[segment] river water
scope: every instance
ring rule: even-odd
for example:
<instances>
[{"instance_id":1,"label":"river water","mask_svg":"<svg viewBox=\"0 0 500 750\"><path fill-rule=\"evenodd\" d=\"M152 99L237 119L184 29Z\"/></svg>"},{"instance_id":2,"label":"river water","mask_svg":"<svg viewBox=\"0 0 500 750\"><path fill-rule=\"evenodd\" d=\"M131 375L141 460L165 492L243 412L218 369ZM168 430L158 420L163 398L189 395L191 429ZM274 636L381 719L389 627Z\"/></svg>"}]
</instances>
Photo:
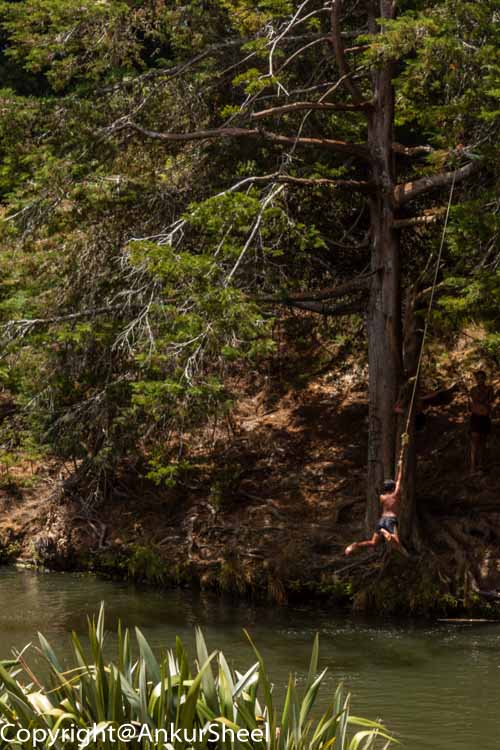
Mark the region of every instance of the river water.
<instances>
[{"instance_id":1,"label":"river water","mask_svg":"<svg viewBox=\"0 0 500 750\"><path fill-rule=\"evenodd\" d=\"M381 717L407 750L498 750L500 744L500 624L463 625L439 623L395 623L354 618L310 605L279 608L231 601L211 595L181 591L161 592L74 574L41 573L0 567L0 659L10 656L12 647L20 647L35 640L37 631L43 632L62 656L69 653L69 634L73 629L82 634L86 632L86 616L97 611L102 600L106 602L107 626L112 631L120 618L127 626L139 626L155 648L172 646L177 634L190 646L194 643L193 631L197 624L203 628L209 649L221 648L241 672L255 660L242 632L243 627L248 629L265 658L269 673L278 693L285 687L289 670L302 676L307 670L311 646L316 631L320 634L321 667L329 666L328 681L323 699L325 707L337 682L343 681L352 694L353 713L375 719Z\"/></svg>"}]
</instances>

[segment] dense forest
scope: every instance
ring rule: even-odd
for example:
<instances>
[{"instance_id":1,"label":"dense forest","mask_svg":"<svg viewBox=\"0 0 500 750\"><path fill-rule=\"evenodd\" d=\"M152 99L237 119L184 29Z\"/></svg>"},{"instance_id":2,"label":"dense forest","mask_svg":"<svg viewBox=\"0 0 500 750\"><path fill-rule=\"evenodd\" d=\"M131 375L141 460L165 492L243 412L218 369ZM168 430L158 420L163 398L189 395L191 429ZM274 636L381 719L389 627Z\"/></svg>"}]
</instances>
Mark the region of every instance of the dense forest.
<instances>
[{"instance_id":1,"label":"dense forest","mask_svg":"<svg viewBox=\"0 0 500 750\"><path fill-rule=\"evenodd\" d=\"M471 337L468 360L455 359L456 369L480 366L492 373L500 358L499 139L500 113L500 3L450 0L152 0L148 2L109 0L3 0L0 4L0 164L0 289L2 486L7 495L19 490L21 466L50 467L52 500L57 495L56 516L69 501L74 519L87 520L102 548L110 526L105 514L118 501L121 514L129 501L140 526L143 493L169 499L176 513L191 514L190 493L210 502L209 516L259 496L259 463L250 493L241 487L252 458L237 452L242 402L247 399L247 418L259 399L262 414L292 388L296 400L315 374L327 372L333 385L357 372L365 414L336 440L360 443L364 491L356 522L371 527L376 520L381 481L394 474L416 377L422 389L443 385L441 365ZM403 481L401 532L410 551L421 551L417 442L411 429ZM306 429L313 435L331 418L328 405L315 411ZM420 373L417 369L425 321L430 325ZM266 584L279 595L283 587L276 571ZM192 523L187 534L191 552L196 541ZM222 554L224 571L238 566Z\"/></svg>"}]
</instances>

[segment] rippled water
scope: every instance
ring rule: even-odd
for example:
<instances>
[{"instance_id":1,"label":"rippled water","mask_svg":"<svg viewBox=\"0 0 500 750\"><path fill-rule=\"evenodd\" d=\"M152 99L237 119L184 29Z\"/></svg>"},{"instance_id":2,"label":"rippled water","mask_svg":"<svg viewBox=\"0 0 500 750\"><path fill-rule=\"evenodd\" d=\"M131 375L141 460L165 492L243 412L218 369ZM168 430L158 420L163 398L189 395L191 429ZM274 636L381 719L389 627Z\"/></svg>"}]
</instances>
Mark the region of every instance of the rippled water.
<instances>
[{"instance_id":1,"label":"rippled water","mask_svg":"<svg viewBox=\"0 0 500 750\"><path fill-rule=\"evenodd\" d=\"M354 713L384 720L408 750L497 750L500 745L500 624L464 625L379 622L355 619L311 606L278 608L236 603L210 595L181 591L161 592L69 574L47 574L0 568L0 659L9 656L13 646L20 647L35 639L37 631L42 631L62 655L69 652L67 633L73 630L85 634L87 615L97 611L101 600L106 601L108 629L112 630L119 619L129 626L139 625L155 647L173 645L175 635L180 635L188 645L192 644L194 625L202 626L210 648L221 647L239 669L252 663L252 653L242 632L243 627L248 629L265 657L269 672L278 690L283 690L289 670L302 675L307 669L311 645L315 633L320 632L322 665L330 668L328 679L332 688L342 679L352 692ZM326 690L323 700L328 703L330 695Z\"/></svg>"}]
</instances>

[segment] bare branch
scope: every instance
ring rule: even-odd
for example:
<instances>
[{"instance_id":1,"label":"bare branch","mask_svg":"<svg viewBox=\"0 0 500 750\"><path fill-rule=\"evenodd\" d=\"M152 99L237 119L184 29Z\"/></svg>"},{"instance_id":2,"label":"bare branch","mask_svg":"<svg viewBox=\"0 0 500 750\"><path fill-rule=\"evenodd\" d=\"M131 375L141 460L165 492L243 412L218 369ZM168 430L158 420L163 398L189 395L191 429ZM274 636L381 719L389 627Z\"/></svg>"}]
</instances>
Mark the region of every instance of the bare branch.
<instances>
[{"instance_id":1,"label":"bare branch","mask_svg":"<svg viewBox=\"0 0 500 750\"><path fill-rule=\"evenodd\" d=\"M435 152L434 148L428 145L406 146L402 144L398 143L393 143L392 149L394 153L410 157L417 156L426 156L431 154Z\"/></svg>"},{"instance_id":2,"label":"bare branch","mask_svg":"<svg viewBox=\"0 0 500 750\"><path fill-rule=\"evenodd\" d=\"M365 238L358 242L354 242L350 244L330 239L331 238L327 239L327 244L332 246L351 251L354 251L366 248L368 248L370 245L369 233L366 233Z\"/></svg>"},{"instance_id":3,"label":"bare branch","mask_svg":"<svg viewBox=\"0 0 500 750\"><path fill-rule=\"evenodd\" d=\"M474 161L456 170L450 172L446 172L397 185L394 191L394 199L398 205L402 205L412 200L420 195L428 192L436 188L449 186L454 182L456 183L467 178L480 169L480 161Z\"/></svg>"},{"instance_id":4,"label":"bare branch","mask_svg":"<svg viewBox=\"0 0 500 750\"><path fill-rule=\"evenodd\" d=\"M358 144L342 141L324 138L298 137L286 136L266 131L260 131L261 136L266 140L277 145L308 146L331 150L348 155L356 156L367 161L371 160L368 148L363 144Z\"/></svg>"},{"instance_id":5,"label":"bare branch","mask_svg":"<svg viewBox=\"0 0 500 750\"><path fill-rule=\"evenodd\" d=\"M269 117L273 117L305 110L332 111L356 111L371 110L373 106L372 102L368 101L364 101L357 103L339 103L317 102L295 102L290 104L274 107L251 114L251 119L260 120Z\"/></svg>"},{"instance_id":6,"label":"bare branch","mask_svg":"<svg viewBox=\"0 0 500 750\"><path fill-rule=\"evenodd\" d=\"M473 160L477 159L478 155L474 151L474 146L466 146L462 144L457 145L455 148L446 150L440 150L428 145L406 146L396 142L392 147L394 153L410 157L427 156L433 154L440 154L443 158L455 156L456 157L464 157Z\"/></svg>"},{"instance_id":7,"label":"bare branch","mask_svg":"<svg viewBox=\"0 0 500 750\"><path fill-rule=\"evenodd\" d=\"M274 190L272 190L262 203L260 210L245 244L236 262L231 271L228 275L223 286L227 286L236 272L243 258L251 244L261 224L267 206L283 191L283 187L279 187Z\"/></svg>"},{"instance_id":8,"label":"bare branch","mask_svg":"<svg viewBox=\"0 0 500 750\"><path fill-rule=\"evenodd\" d=\"M201 140L209 140L223 138L237 138L241 137L252 138L257 138L261 136L261 132L257 129L250 129L235 127L227 127L203 130L186 133L174 133L154 131L143 127L129 120L122 125L122 129L128 128L136 131L149 138L169 142L185 142Z\"/></svg>"},{"instance_id":9,"label":"bare branch","mask_svg":"<svg viewBox=\"0 0 500 750\"><path fill-rule=\"evenodd\" d=\"M350 47L344 48L344 54L355 54L359 52L368 51L366 50L370 49L370 45L366 44L364 45L358 45ZM344 36L344 34L341 35Z\"/></svg>"},{"instance_id":10,"label":"bare branch","mask_svg":"<svg viewBox=\"0 0 500 750\"><path fill-rule=\"evenodd\" d=\"M274 73L273 68L273 57L278 44L296 24L303 22L305 19L300 17L302 10L308 5L310 0L304 0L299 6L295 13L290 20L285 28L272 42L270 46L269 59L269 76L273 76ZM309 15L304 18L308 19Z\"/></svg>"},{"instance_id":11,"label":"bare branch","mask_svg":"<svg viewBox=\"0 0 500 750\"><path fill-rule=\"evenodd\" d=\"M328 37L322 37L312 41L302 46L298 49L291 55L287 59L280 67L276 74L281 73L290 63L308 49L328 39Z\"/></svg>"},{"instance_id":12,"label":"bare branch","mask_svg":"<svg viewBox=\"0 0 500 750\"><path fill-rule=\"evenodd\" d=\"M360 102L364 100L358 87L351 77L349 67L345 58L345 54L340 25L340 17L342 6L342 0L332 0L331 17L332 44L334 48L335 55L340 74L343 78L345 75L345 84L355 101Z\"/></svg>"},{"instance_id":13,"label":"bare branch","mask_svg":"<svg viewBox=\"0 0 500 750\"><path fill-rule=\"evenodd\" d=\"M184 142L202 140L209 140L225 138L260 138L277 145L297 145L323 148L369 160L369 151L365 145L323 138L312 138L302 137L298 138L283 135L256 128L225 127L184 133L169 133L154 131L144 128L133 122L129 121L122 124L121 129L129 128L149 138L169 142Z\"/></svg>"},{"instance_id":14,"label":"bare branch","mask_svg":"<svg viewBox=\"0 0 500 750\"><path fill-rule=\"evenodd\" d=\"M22 337L32 330L33 328L47 326L59 323L72 321L88 317L92 317L104 314L120 312L126 309L121 305L117 306L108 306L86 310L69 314L44 318L22 319L11 320L1 325L0 328L9 333L13 333Z\"/></svg>"},{"instance_id":15,"label":"bare branch","mask_svg":"<svg viewBox=\"0 0 500 750\"><path fill-rule=\"evenodd\" d=\"M446 208L439 208L434 211L407 218L395 220L393 224L394 228L402 228L410 226L432 224L439 220L446 212Z\"/></svg>"},{"instance_id":16,"label":"bare branch","mask_svg":"<svg viewBox=\"0 0 500 750\"><path fill-rule=\"evenodd\" d=\"M147 71L136 76L132 76L112 85L100 90L104 93L114 91L125 84L131 86L139 83L141 84L151 79L162 77L169 80L172 80L180 76L194 66L212 55L225 51L232 48L242 47L249 42L259 38L259 34L254 36L231 39L226 41L213 44L206 47L193 57L177 65L170 68L155 68ZM311 40L317 42L323 41L329 37L322 33L306 33L297 35L286 35L282 41L287 44L307 40ZM245 61L256 56L257 52L252 52L234 65L238 65ZM355 36L360 32L345 34L346 37ZM268 44L268 47L272 44L271 40Z\"/></svg>"},{"instance_id":17,"label":"bare branch","mask_svg":"<svg viewBox=\"0 0 500 750\"><path fill-rule=\"evenodd\" d=\"M119 305L111 305L79 311L74 313L59 315L43 318L19 319L10 320L0 325L0 329L8 341L23 338L37 328L41 328L68 322L110 314L116 315L128 313L132 309L143 308L139 303L128 303ZM175 299L164 299L161 304L171 304L175 302Z\"/></svg>"},{"instance_id":18,"label":"bare branch","mask_svg":"<svg viewBox=\"0 0 500 750\"><path fill-rule=\"evenodd\" d=\"M275 302L282 303L307 302L327 300L342 296L358 291L363 291L369 288L371 277L379 271L374 271L367 274L359 276L354 279L334 287L300 293L290 293L285 292L281 298L274 296L266 296L258 299L262 302Z\"/></svg>"},{"instance_id":19,"label":"bare branch","mask_svg":"<svg viewBox=\"0 0 500 750\"><path fill-rule=\"evenodd\" d=\"M305 302L289 300L275 300L275 304L279 304L316 313L326 316L336 316L347 315L362 312L365 307L363 301L340 303L336 305L329 305L322 302Z\"/></svg>"},{"instance_id":20,"label":"bare branch","mask_svg":"<svg viewBox=\"0 0 500 750\"><path fill-rule=\"evenodd\" d=\"M363 193L367 193L374 189L374 183L367 181L347 179L309 178L304 178L291 176L279 173L265 175L245 178L242 184L279 183L294 185L301 187L330 187L334 189L348 189Z\"/></svg>"}]
</instances>

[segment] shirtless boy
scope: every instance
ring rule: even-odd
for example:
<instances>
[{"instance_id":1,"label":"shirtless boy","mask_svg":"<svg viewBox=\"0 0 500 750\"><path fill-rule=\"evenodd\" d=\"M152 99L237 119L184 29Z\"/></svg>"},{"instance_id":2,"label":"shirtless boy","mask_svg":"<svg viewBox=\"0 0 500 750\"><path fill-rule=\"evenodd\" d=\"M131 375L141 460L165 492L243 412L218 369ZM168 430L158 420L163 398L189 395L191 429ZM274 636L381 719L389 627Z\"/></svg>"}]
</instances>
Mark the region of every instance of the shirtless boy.
<instances>
[{"instance_id":1,"label":"shirtless boy","mask_svg":"<svg viewBox=\"0 0 500 750\"><path fill-rule=\"evenodd\" d=\"M486 384L486 373L483 371L479 371L474 374L477 384L470 392L470 425L471 447L470 455L471 457L471 473L475 473L477 469L482 467L486 451L488 438L491 431L491 414L494 397L493 388Z\"/></svg>"},{"instance_id":2,"label":"shirtless boy","mask_svg":"<svg viewBox=\"0 0 500 750\"><path fill-rule=\"evenodd\" d=\"M358 549L370 547L374 547L379 544L382 540L400 547L400 543L398 531L398 517L401 501L401 492L400 492L402 473L402 462L400 461L398 467L398 474L396 480L389 480L385 481L383 487L383 492L380 496L380 501L382 509L382 514L379 520L375 531L371 539L350 544L345 550L345 555L350 555Z\"/></svg>"}]
</instances>

